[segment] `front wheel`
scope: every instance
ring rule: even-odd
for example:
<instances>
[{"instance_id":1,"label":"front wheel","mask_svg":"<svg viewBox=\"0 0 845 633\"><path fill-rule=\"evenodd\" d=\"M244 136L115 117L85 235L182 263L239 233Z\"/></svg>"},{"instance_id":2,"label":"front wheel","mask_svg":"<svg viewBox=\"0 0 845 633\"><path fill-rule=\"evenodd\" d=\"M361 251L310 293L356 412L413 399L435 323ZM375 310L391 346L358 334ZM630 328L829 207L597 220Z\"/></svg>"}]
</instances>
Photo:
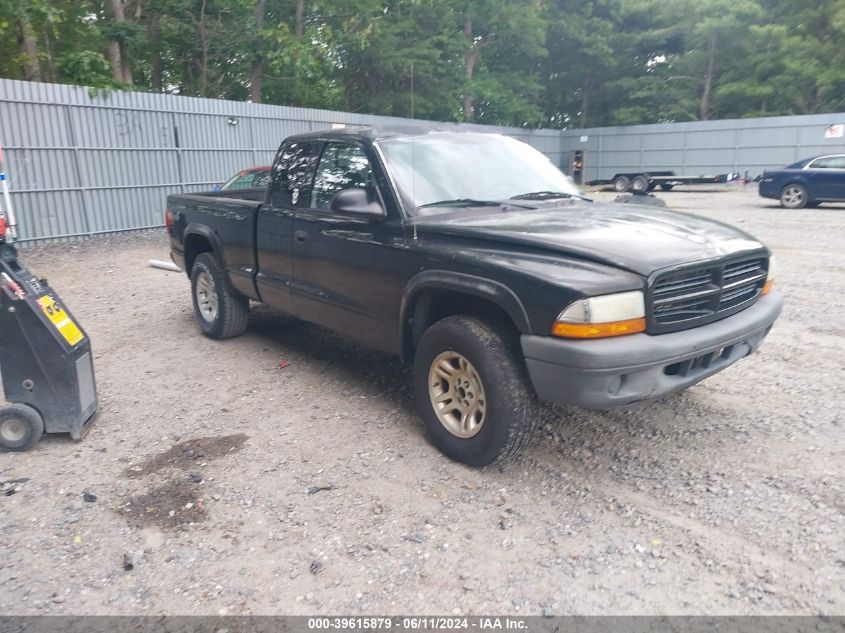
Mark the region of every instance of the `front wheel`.
<instances>
[{"instance_id":1,"label":"front wheel","mask_svg":"<svg viewBox=\"0 0 845 633\"><path fill-rule=\"evenodd\" d=\"M780 195L780 201L782 206L789 209L798 209L803 208L808 205L809 201L808 190L802 185L794 183L785 186Z\"/></svg>"},{"instance_id":2,"label":"front wheel","mask_svg":"<svg viewBox=\"0 0 845 633\"><path fill-rule=\"evenodd\" d=\"M238 336L246 330L248 321L249 302L248 298L230 291L226 284L222 267L216 258L210 253L202 253L196 258L191 271L192 294L195 316L200 328L205 335L215 339L224 339Z\"/></svg>"},{"instance_id":3,"label":"front wheel","mask_svg":"<svg viewBox=\"0 0 845 633\"><path fill-rule=\"evenodd\" d=\"M474 317L459 315L445 318L429 327L424 333L418 345L414 366L414 388L418 408L431 441L448 457L472 466L481 467L515 455L528 445L536 430L539 419L537 399L530 385L518 348L518 341L506 335L504 331Z\"/></svg>"},{"instance_id":4,"label":"front wheel","mask_svg":"<svg viewBox=\"0 0 845 633\"><path fill-rule=\"evenodd\" d=\"M29 450L40 440L44 432L44 425L43 420L39 412L33 408L23 404L12 404L0 409L0 448L15 452Z\"/></svg>"}]
</instances>

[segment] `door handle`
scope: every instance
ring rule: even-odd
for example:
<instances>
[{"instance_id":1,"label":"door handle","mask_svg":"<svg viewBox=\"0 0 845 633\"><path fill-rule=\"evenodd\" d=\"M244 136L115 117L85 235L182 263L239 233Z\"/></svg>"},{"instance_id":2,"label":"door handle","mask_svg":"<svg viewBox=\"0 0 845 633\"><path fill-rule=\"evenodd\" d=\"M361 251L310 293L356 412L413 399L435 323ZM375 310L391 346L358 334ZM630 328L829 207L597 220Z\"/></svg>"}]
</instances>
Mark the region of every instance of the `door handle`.
<instances>
[{"instance_id":1,"label":"door handle","mask_svg":"<svg viewBox=\"0 0 845 633\"><path fill-rule=\"evenodd\" d=\"M294 232L294 236L295 240L299 242L303 242L307 240L307 235L308 235L306 231L299 230Z\"/></svg>"}]
</instances>

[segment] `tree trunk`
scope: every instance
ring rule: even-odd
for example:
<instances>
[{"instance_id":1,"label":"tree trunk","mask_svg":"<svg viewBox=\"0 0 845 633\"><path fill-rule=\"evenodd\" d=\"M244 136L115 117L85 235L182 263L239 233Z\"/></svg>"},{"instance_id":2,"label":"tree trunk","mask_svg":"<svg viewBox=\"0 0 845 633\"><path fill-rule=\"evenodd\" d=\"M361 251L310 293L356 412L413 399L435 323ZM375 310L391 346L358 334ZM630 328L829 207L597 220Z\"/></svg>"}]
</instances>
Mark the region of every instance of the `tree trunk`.
<instances>
[{"instance_id":1,"label":"tree trunk","mask_svg":"<svg viewBox=\"0 0 845 633\"><path fill-rule=\"evenodd\" d=\"M716 45L715 36L711 36L708 42L708 60L707 69L705 73L704 82L700 105L700 120L708 120L710 109L710 96L714 77L716 56Z\"/></svg>"},{"instance_id":2,"label":"tree trunk","mask_svg":"<svg viewBox=\"0 0 845 633\"><path fill-rule=\"evenodd\" d=\"M45 60L46 66L44 75L47 81L54 82L56 81L56 70L52 50L52 44L49 35L49 30L45 27L44 38L44 50L46 58Z\"/></svg>"},{"instance_id":3,"label":"tree trunk","mask_svg":"<svg viewBox=\"0 0 845 633\"><path fill-rule=\"evenodd\" d=\"M304 35L304 0L296 0L296 8L295 35L298 40Z\"/></svg>"},{"instance_id":4,"label":"tree trunk","mask_svg":"<svg viewBox=\"0 0 845 633\"><path fill-rule=\"evenodd\" d=\"M473 119L473 98L470 85L473 77L475 67L480 57L480 51L474 39L473 19L472 14L468 11L465 16L464 34L469 41L469 47L465 54L465 72L466 82L464 98L464 121L470 121Z\"/></svg>"},{"instance_id":5,"label":"tree trunk","mask_svg":"<svg viewBox=\"0 0 845 633\"><path fill-rule=\"evenodd\" d=\"M250 97L252 102L257 103L262 103L263 71L264 62L263 49L263 40L261 33L264 27L267 0L256 0L255 11L256 36L253 43L253 58L251 71L250 90Z\"/></svg>"},{"instance_id":6,"label":"tree trunk","mask_svg":"<svg viewBox=\"0 0 845 633\"><path fill-rule=\"evenodd\" d=\"M24 16L18 19L19 38L18 38L20 50L22 55L23 75L25 81L42 81L36 37L30 22Z\"/></svg>"},{"instance_id":7,"label":"tree trunk","mask_svg":"<svg viewBox=\"0 0 845 633\"><path fill-rule=\"evenodd\" d=\"M591 87L589 78L586 78L582 87L579 128L583 129L587 127L589 102Z\"/></svg>"},{"instance_id":8,"label":"tree trunk","mask_svg":"<svg viewBox=\"0 0 845 633\"><path fill-rule=\"evenodd\" d=\"M161 15L156 12L150 14L148 22L148 38L150 45L152 54L151 65L151 86L154 91L158 92L162 92L162 85L163 63L160 45L160 23Z\"/></svg>"},{"instance_id":9,"label":"tree trunk","mask_svg":"<svg viewBox=\"0 0 845 633\"><path fill-rule=\"evenodd\" d=\"M111 66L113 79L119 83L132 83L132 71L123 45L117 39L113 39L110 43L108 53ZM106 0L105 5L106 11L111 17L115 24L121 24L126 21L123 4L123 0Z\"/></svg>"},{"instance_id":10,"label":"tree trunk","mask_svg":"<svg viewBox=\"0 0 845 633\"><path fill-rule=\"evenodd\" d=\"M207 92L208 58L208 45L206 31L206 24L205 15L207 0L202 0L199 27L199 34L201 47L200 78L200 91L199 96L205 97Z\"/></svg>"}]
</instances>

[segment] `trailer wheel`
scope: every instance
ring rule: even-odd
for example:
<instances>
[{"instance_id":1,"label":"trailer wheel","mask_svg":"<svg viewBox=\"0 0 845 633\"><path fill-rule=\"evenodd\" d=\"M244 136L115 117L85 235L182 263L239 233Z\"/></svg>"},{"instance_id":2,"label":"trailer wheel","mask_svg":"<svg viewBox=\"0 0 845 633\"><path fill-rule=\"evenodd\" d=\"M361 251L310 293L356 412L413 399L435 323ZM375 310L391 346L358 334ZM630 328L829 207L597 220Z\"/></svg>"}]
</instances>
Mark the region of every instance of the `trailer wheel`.
<instances>
[{"instance_id":1,"label":"trailer wheel","mask_svg":"<svg viewBox=\"0 0 845 633\"><path fill-rule=\"evenodd\" d=\"M613 186L614 190L621 193L629 191L630 183L630 179L626 176L621 175L616 177L613 181Z\"/></svg>"},{"instance_id":2,"label":"trailer wheel","mask_svg":"<svg viewBox=\"0 0 845 633\"><path fill-rule=\"evenodd\" d=\"M673 189L674 185L670 183L664 183L660 185L661 190L666 191L670 191Z\"/></svg>"},{"instance_id":3,"label":"trailer wheel","mask_svg":"<svg viewBox=\"0 0 845 633\"><path fill-rule=\"evenodd\" d=\"M210 338L223 339L239 336L246 330L248 322L249 304L248 298L230 291L226 284L222 267L216 258L210 253L202 253L195 260L191 273L191 278L193 302L196 319L203 333Z\"/></svg>"},{"instance_id":4,"label":"trailer wheel","mask_svg":"<svg viewBox=\"0 0 845 633\"><path fill-rule=\"evenodd\" d=\"M631 192L638 194L642 194L646 193L649 189L650 183L648 178L643 175L636 175L631 182Z\"/></svg>"},{"instance_id":5,"label":"trailer wheel","mask_svg":"<svg viewBox=\"0 0 845 633\"><path fill-rule=\"evenodd\" d=\"M12 404L0 409L0 447L8 451L19 452L29 450L39 441L44 432L44 422L39 412L33 408L23 404Z\"/></svg>"}]
</instances>

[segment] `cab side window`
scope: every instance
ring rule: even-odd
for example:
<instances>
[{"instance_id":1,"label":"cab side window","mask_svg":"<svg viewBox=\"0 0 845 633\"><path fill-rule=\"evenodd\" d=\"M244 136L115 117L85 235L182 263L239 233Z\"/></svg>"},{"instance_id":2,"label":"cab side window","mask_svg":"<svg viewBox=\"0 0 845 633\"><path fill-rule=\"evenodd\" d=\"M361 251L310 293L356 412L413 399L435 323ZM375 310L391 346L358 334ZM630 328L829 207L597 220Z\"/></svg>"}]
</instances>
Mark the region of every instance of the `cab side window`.
<instances>
[{"instance_id":1,"label":"cab side window","mask_svg":"<svg viewBox=\"0 0 845 633\"><path fill-rule=\"evenodd\" d=\"M820 158L811 163L809 167L812 169L841 169L845 168L845 156L830 156L826 157Z\"/></svg>"},{"instance_id":2,"label":"cab side window","mask_svg":"<svg viewBox=\"0 0 845 633\"><path fill-rule=\"evenodd\" d=\"M317 168L310 200L310 209L328 210L332 200L338 192L348 189L362 189L366 191L370 200L375 200L377 196L377 190L371 166L362 148L358 146L340 143L327 143L324 148Z\"/></svg>"},{"instance_id":3,"label":"cab side window","mask_svg":"<svg viewBox=\"0 0 845 633\"><path fill-rule=\"evenodd\" d=\"M290 143L283 146L276 157L270 176L270 201L274 207L306 207L311 196L311 186L314 164L316 160L314 142L305 143Z\"/></svg>"}]
</instances>

